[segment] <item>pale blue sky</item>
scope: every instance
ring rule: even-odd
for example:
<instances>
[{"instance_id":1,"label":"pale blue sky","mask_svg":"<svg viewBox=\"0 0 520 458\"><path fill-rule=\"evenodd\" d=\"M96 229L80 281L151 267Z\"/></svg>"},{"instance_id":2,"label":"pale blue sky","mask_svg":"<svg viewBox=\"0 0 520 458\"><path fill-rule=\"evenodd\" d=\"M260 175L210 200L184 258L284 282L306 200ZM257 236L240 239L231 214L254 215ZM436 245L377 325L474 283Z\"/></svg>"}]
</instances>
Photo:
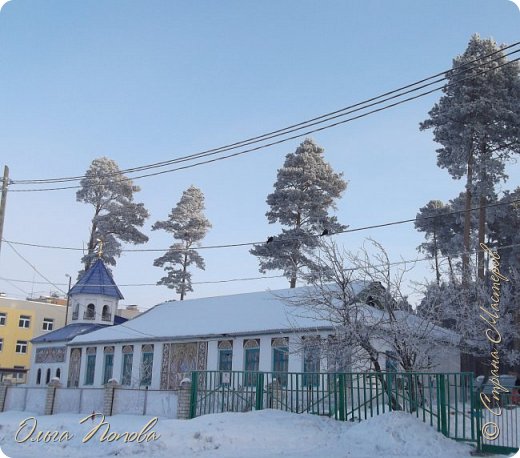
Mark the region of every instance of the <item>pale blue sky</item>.
<instances>
[{"instance_id":1,"label":"pale blue sky","mask_svg":"<svg viewBox=\"0 0 520 458\"><path fill-rule=\"evenodd\" d=\"M392 1L170 1L12 0L0 11L0 165L9 164L12 180L84 174L92 159L106 154L125 168L177 157L270 131L348 105L449 68L453 57L463 52L472 33L495 38L500 44L519 41L520 10L508 0ZM430 132L419 132L418 125L438 98L438 93L312 136L326 150L325 157L350 183L338 207L337 217L351 228L413 217L430 199L448 200L458 194L464 186L436 167L436 155ZM171 244L166 234L149 231L153 222L164 218L190 183L200 187L206 195L207 216L214 225L203 245L263 240L277 229L267 225L265 201L286 153L294 151L300 141L294 141L213 164L136 181L143 190L135 198L145 203L151 214L144 230L151 238L146 248L162 248ZM4 232L6 240L79 247L87 240L91 208L75 201L75 190L9 194ZM259 276L257 260L244 248L201 251L206 260L207 271L194 271L194 282ZM409 224L336 237L349 249L358 249L364 237L371 236L385 244L393 260L414 258L422 237ZM56 283L66 283L66 272L74 276L80 267L80 253L17 247L42 273ZM128 253L121 257L113 273L118 284L157 282L163 271L151 265L156 254ZM285 279L199 285L190 298L286 287ZM0 256L0 277L42 281L5 243ZM147 307L175 296L166 287L121 287L127 302ZM53 286L14 283L24 291L48 293ZM505 189L519 186L520 170L515 165ZM25 294L0 279L0 289L17 298ZM431 275L427 264L419 264L413 276L418 279Z\"/></svg>"}]
</instances>

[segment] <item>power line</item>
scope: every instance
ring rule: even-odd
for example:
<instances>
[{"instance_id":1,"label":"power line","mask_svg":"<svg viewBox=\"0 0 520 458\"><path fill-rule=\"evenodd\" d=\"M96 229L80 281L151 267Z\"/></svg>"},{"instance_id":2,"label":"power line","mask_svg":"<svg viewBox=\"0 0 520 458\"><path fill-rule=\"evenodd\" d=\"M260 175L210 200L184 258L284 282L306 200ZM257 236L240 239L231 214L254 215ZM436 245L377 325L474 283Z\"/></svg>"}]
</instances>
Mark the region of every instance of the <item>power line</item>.
<instances>
[{"instance_id":1,"label":"power line","mask_svg":"<svg viewBox=\"0 0 520 458\"><path fill-rule=\"evenodd\" d=\"M221 280L197 282L193 282L192 284L214 284L232 282L269 279L286 277L282 274L280 275L264 276L240 278L236 278ZM382 264L370 266L371 267L377 267L392 266L427 261L432 261L433 257L425 257L420 258L396 261ZM0 277L0 279L7 282L30 283L41 285L45 285L50 284L56 287L56 285L66 286L66 283L54 283L37 281L16 279L10 278ZM165 286L155 283L130 283L128 284L118 284L118 287L138 287L161 286ZM496 251L507 249L520 246L520 242L514 244L506 245L493 248ZM446 259L461 256L465 253L463 250L462 252L454 253L450 256L439 256L438 259ZM467 254L475 254L478 252L485 252L485 250L479 249L474 250L469 250ZM346 268L347 271L352 271L361 270L363 267L358 267L354 268ZM92 286L106 286L104 285L89 285Z\"/></svg>"},{"instance_id":2,"label":"power line","mask_svg":"<svg viewBox=\"0 0 520 458\"><path fill-rule=\"evenodd\" d=\"M62 289L52 282L39 271L35 266L16 250L16 249L11 242L6 241L6 242L15 253L26 263L42 278L46 281L64 294L67 294Z\"/></svg>"},{"instance_id":3,"label":"power line","mask_svg":"<svg viewBox=\"0 0 520 458\"><path fill-rule=\"evenodd\" d=\"M332 120L402 96L445 80L445 77L438 80L382 100L378 102L367 104L367 102L380 98L387 94L391 94L401 90L401 88L350 106L293 126L301 126L296 128L286 128L276 131L272 134L265 134L259 137L253 137L252 141L247 140L233 144L228 147L223 147L170 160L133 169L145 170L160 167L193 159L212 155L283 135ZM474 77L516 62L520 59L517 58L492 68L459 80L454 83L449 83L422 93L351 118L328 125L260 146L210 160L198 162L194 164L128 178L121 179L120 181L128 181L172 172L226 159L282 143L323 130L373 114L429 94ZM33 184L54 183L66 181L75 181L86 176L72 177L36 180L24 180L12 181L13 184ZM49 191L68 189L76 189L81 186L63 186L65 187L11 190L11 192L26 192ZM485 63L493 62L520 51L516 50ZM341 114L335 114L360 105L366 105ZM461 72L467 72L475 68L481 67L483 63ZM406 88L418 84L418 83L402 87ZM311 121L322 119L323 120L311 123ZM121 170L118 175L125 172ZM431 77L420 82L433 78Z\"/></svg>"},{"instance_id":4,"label":"power line","mask_svg":"<svg viewBox=\"0 0 520 458\"><path fill-rule=\"evenodd\" d=\"M462 209L442 213L438 215L424 216L371 225L329 233L328 236L356 232L372 229L380 228L420 221L441 218L447 216L464 213L467 211ZM267 243L264 241L258 241L254 242L246 242L203 246L192 248L196 250L207 249L218 249L257 245ZM38 244L22 242L10 241L3 239L6 243L25 246L48 249L53 249L79 251L83 251L83 248L78 248ZM520 198L511 200L507 202L497 202L470 208L469 211L475 211L486 208L498 207L505 205L512 205L520 202ZM170 251L181 252L188 251L184 248L175 249L171 248L155 249L144 249L122 249L121 252L161 252ZM285 237L285 238L271 241L275 244L293 240L299 240L301 237ZM321 237L319 234L314 237Z\"/></svg>"},{"instance_id":5,"label":"power line","mask_svg":"<svg viewBox=\"0 0 520 458\"><path fill-rule=\"evenodd\" d=\"M263 276L240 278L236 278L221 280L208 281L196 282L192 282L192 284L199 284L197 285L206 284L216 284L232 282L260 280L266 279L281 278L285 275L273 275L271 276ZM33 284L45 285L49 284L48 282L14 279L10 278L0 277L0 280L3 280L7 282L30 283ZM154 283L133 283L131 284L118 284L118 287L134 287L163 286L165 285ZM67 283L56 283L56 285L67 286ZM107 286L105 285L98 285L92 284L88 286Z\"/></svg>"}]
</instances>

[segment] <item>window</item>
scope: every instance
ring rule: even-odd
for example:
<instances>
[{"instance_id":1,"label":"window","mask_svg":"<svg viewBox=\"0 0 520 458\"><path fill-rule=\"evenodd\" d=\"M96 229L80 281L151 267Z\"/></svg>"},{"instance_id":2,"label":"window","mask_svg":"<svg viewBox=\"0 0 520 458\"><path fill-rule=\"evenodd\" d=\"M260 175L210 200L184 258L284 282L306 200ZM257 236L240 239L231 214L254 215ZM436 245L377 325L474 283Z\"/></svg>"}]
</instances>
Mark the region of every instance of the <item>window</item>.
<instances>
[{"instance_id":1,"label":"window","mask_svg":"<svg viewBox=\"0 0 520 458\"><path fill-rule=\"evenodd\" d=\"M52 369L48 368L46 374L46 384L49 384L51 375L51 370Z\"/></svg>"},{"instance_id":2,"label":"window","mask_svg":"<svg viewBox=\"0 0 520 458\"><path fill-rule=\"evenodd\" d=\"M44 318L43 323L43 330L46 331L51 331L53 328L54 319L46 318Z\"/></svg>"},{"instance_id":3,"label":"window","mask_svg":"<svg viewBox=\"0 0 520 458\"><path fill-rule=\"evenodd\" d=\"M151 385L153 364L153 353L154 349L153 345L149 344L142 346L142 361L140 370L141 374L140 375L140 386L147 386Z\"/></svg>"},{"instance_id":4,"label":"window","mask_svg":"<svg viewBox=\"0 0 520 458\"><path fill-rule=\"evenodd\" d=\"M41 369L38 369L37 374L36 383L38 386L41 382L41 373L42 373Z\"/></svg>"},{"instance_id":5,"label":"window","mask_svg":"<svg viewBox=\"0 0 520 458\"><path fill-rule=\"evenodd\" d=\"M27 352L28 341L17 341L15 351L20 354L26 354Z\"/></svg>"},{"instance_id":6,"label":"window","mask_svg":"<svg viewBox=\"0 0 520 458\"><path fill-rule=\"evenodd\" d=\"M303 386L319 386L320 359L320 343L319 338L308 338L303 340Z\"/></svg>"},{"instance_id":7,"label":"window","mask_svg":"<svg viewBox=\"0 0 520 458\"><path fill-rule=\"evenodd\" d=\"M108 305L104 305L102 311L102 320L105 321L111 321L111 317L110 308Z\"/></svg>"},{"instance_id":8,"label":"window","mask_svg":"<svg viewBox=\"0 0 520 458\"><path fill-rule=\"evenodd\" d=\"M114 347L110 346L111 347L105 347L104 350L104 367L103 384L109 383L108 382L111 378L112 380L113 372L113 367Z\"/></svg>"},{"instance_id":9,"label":"window","mask_svg":"<svg viewBox=\"0 0 520 458\"><path fill-rule=\"evenodd\" d=\"M57 368L55 373L55 377L57 377L59 379L61 375L61 371L60 368Z\"/></svg>"},{"instance_id":10,"label":"window","mask_svg":"<svg viewBox=\"0 0 520 458\"><path fill-rule=\"evenodd\" d=\"M232 341L222 341L218 343L219 352L218 371L228 371L224 373L220 372L220 384L229 384L231 376L230 372L232 369Z\"/></svg>"},{"instance_id":11,"label":"window","mask_svg":"<svg viewBox=\"0 0 520 458\"><path fill-rule=\"evenodd\" d=\"M30 316L22 315L21 314L19 321L19 327L22 328L29 328L30 326Z\"/></svg>"},{"instance_id":12,"label":"window","mask_svg":"<svg viewBox=\"0 0 520 458\"><path fill-rule=\"evenodd\" d=\"M86 377L85 375L85 385L93 385L94 381L95 366L96 358L96 347L89 347L86 352L87 354Z\"/></svg>"},{"instance_id":13,"label":"window","mask_svg":"<svg viewBox=\"0 0 520 458\"><path fill-rule=\"evenodd\" d=\"M121 384L127 386L131 385L132 376L133 356L133 346L129 345L123 346L123 354L122 371Z\"/></svg>"},{"instance_id":14,"label":"window","mask_svg":"<svg viewBox=\"0 0 520 458\"><path fill-rule=\"evenodd\" d=\"M3 338L0 338L0 351L4 350L3 349Z\"/></svg>"},{"instance_id":15,"label":"window","mask_svg":"<svg viewBox=\"0 0 520 458\"><path fill-rule=\"evenodd\" d=\"M3 326L6 324L6 313L0 313L0 325Z\"/></svg>"},{"instance_id":16,"label":"window","mask_svg":"<svg viewBox=\"0 0 520 458\"><path fill-rule=\"evenodd\" d=\"M79 304L77 301L74 306L72 317L72 320L76 320L78 319L79 311Z\"/></svg>"},{"instance_id":17,"label":"window","mask_svg":"<svg viewBox=\"0 0 520 458\"><path fill-rule=\"evenodd\" d=\"M87 308L84 314L84 319L90 320L94 320L95 318L95 305L91 303L92 304L88 304Z\"/></svg>"},{"instance_id":18,"label":"window","mask_svg":"<svg viewBox=\"0 0 520 458\"><path fill-rule=\"evenodd\" d=\"M287 385L288 360L289 355L288 344L288 338L276 338L272 339L273 361L273 375L278 381L282 385Z\"/></svg>"},{"instance_id":19,"label":"window","mask_svg":"<svg viewBox=\"0 0 520 458\"><path fill-rule=\"evenodd\" d=\"M259 339L253 340L247 340L244 344L245 362L244 366L246 371L253 371L255 372L259 370L259 354L260 356ZM251 373L247 374L246 372L245 376L244 385L249 386L256 385L257 378L257 374Z\"/></svg>"}]
</instances>

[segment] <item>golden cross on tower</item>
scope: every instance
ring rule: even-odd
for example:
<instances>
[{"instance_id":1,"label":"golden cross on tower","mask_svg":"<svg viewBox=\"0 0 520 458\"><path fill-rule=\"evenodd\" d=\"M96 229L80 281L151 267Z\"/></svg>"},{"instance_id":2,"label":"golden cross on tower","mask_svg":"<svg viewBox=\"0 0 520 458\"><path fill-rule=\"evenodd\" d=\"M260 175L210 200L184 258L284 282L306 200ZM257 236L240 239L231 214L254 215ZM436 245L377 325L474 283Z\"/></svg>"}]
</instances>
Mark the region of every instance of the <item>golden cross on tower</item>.
<instances>
[{"instance_id":1,"label":"golden cross on tower","mask_svg":"<svg viewBox=\"0 0 520 458\"><path fill-rule=\"evenodd\" d=\"M98 250L97 252L98 258L101 258L103 253L103 241L101 239L97 239L98 245Z\"/></svg>"}]
</instances>

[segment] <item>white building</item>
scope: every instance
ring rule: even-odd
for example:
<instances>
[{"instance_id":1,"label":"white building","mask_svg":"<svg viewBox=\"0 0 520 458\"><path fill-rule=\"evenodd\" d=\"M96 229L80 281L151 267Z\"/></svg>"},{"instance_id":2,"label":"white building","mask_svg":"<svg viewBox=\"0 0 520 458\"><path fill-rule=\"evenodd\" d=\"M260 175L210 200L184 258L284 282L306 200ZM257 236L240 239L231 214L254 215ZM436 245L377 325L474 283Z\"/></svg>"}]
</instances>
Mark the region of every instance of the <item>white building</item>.
<instances>
[{"instance_id":1,"label":"white building","mask_svg":"<svg viewBox=\"0 0 520 458\"><path fill-rule=\"evenodd\" d=\"M296 293L301 289L270 291L162 303L126 323L78 333L62 345L66 346L62 374L68 374L67 386L100 387L114 377L122 386L147 387L154 389L176 389L182 379L193 370L241 370L276 372L319 372L369 369L356 366L354 360L349 367L338 367L338 362L322 357L318 359L304 352L304 343L316 338L327 339L335 332L329 321L298 316L293 307L288 306L283 298ZM436 327L435 332L439 342L437 354L438 362L437 371L456 372L460 366L459 351L445 344L458 338L453 332ZM90 310L84 306L90 299L80 296L78 318ZM382 343L382 367L385 367L385 349ZM384 313L367 304L367 308L377 313ZM99 301L95 303L96 310L105 305Z\"/></svg>"}]
</instances>

